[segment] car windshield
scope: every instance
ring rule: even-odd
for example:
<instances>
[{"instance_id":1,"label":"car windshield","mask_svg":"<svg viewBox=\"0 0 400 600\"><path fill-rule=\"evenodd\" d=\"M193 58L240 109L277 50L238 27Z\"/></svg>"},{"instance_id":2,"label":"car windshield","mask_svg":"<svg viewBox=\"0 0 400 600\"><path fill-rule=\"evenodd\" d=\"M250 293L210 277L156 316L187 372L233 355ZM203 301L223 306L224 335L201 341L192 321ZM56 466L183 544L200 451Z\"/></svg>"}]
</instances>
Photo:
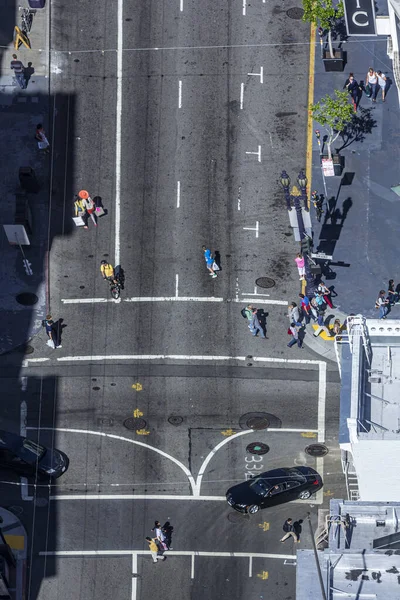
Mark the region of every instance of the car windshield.
<instances>
[{"instance_id":1,"label":"car windshield","mask_svg":"<svg viewBox=\"0 0 400 600\"><path fill-rule=\"evenodd\" d=\"M255 478L250 484L250 486L249 486L252 490L254 492L258 495L265 497L268 493L271 487L267 480L260 478Z\"/></svg>"},{"instance_id":2,"label":"car windshield","mask_svg":"<svg viewBox=\"0 0 400 600\"><path fill-rule=\"evenodd\" d=\"M46 449L40 445L32 441L33 440L24 439L18 453L21 458L27 462L31 462L35 460L39 460L45 455Z\"/></svg>"}]
</instances>

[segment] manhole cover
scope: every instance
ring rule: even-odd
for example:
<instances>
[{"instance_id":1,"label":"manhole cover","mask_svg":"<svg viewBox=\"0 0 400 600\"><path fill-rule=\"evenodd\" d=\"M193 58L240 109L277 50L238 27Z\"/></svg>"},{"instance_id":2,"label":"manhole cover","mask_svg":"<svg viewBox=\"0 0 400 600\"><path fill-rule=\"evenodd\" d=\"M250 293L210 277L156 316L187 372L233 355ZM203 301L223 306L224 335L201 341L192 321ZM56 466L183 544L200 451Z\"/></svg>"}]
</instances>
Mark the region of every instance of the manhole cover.
<instances>
[{"instance_id":1,"label":"manhole cover","mask_svg":"<svg viewBox=\"0 0 400 600\"><path fill-rule=\"evenodd\" d=\"M34 504L38 507L44 507L48 505L48 501L46 498L42 497L38 497L34 499Z\"/></svg>"},{"instance_id":2,"label":"manhole cover","mask_svg":"<svg viewBox=\"0 0 400 600\"><path fill-rule=\"evenodd\" d=\"M144 419L131 417L126 419L123 423L123 424L127 429L132 430L138 430L143 429L145 428L147 423Z\"/></svg>"},{"instance_id":3,"label":"manhole cover","mask_svg":"<svg viewBox=\"0 0 400 600\"><path fill-rule=\"evenodd\" d=\"M259 412L252 412L244 414L240 417L239 422L239 426L243 429L261 430L269 427L272 428L280 428L282 425L282 421L274 415L269 413Z\"/></svg>"},{"instance_id":4,"label":"manhole cover","mask_svg":"<svg viewBox=\"0 0 400 600\"><path fill-rule=\"evenodd\" d=\"M180 416L172 416L168 418L168 422L172 425L177 426L183 423L183 418Z\"/></svg>"},{"instance_id":5,"label":"manhole cover","mask_svg":"<svg viewBox=\"0 0 400 600\"><path fill-rule=\"evenodd\" d=\"M304 14L304 10L302 8L298 7L292 7L286 11L287 16L292 19L297 20L303 19L302 18Z\"/></svg>"},{"instance_id":6,"label":"manhole cover","mask_svg":"<svg viewBox=\"0 0 400 600\"><path fill-rule=\"evenodd\" d=\"M269 446L263 443L262 443L255 442L250 444L246 447L246 451L249 453L257 455L263 455L269 452Z\"/></svg>"},{"instance_id":7,"label":"manhole cover","mask_svg":"<svg viewBox=\"0 0 400 600\"><path fill-rule=\"evenodd\" d=\"M310 455L314 457L321 457L326 455L329 451L327 447L325 445L321 444L311 444L305 448L305 452Z\"/></svg>"},{"instance_id":8,"label":"manhole cover","mask_svg":"<svg viewBox=\"0 0 400 600\"><path fill-rule=\"evenodd\" d=\"M275 280L274 280L271 278L265 277L261 277L256 280L256 286L260 287L261 288L271 288L275 286Z\"/></svg>"},{"instance_id":9,"label":"manhole cover","mask_svg":"<svg viewBox=\"0 0 400 600\"><path fill-rule=\"evenodd\" d=\"M33 293L25 292L26 293L21 293L16 296L16 299L19 304L26 306L31 306L35 305L38 301L38 297L34 294Z\"/></svg>"},{"instance_id":10,"label":"manhole cover","mask_svg":"<svg viewBox=\"0 0 400 600\"><path fill-rule=\"evenodd\" d=\"M230 512L227 517L229 521L236 524L244 521L245 520L249 520L249 515L240 513L238 512Z\"/></svg>"}]
</instances>

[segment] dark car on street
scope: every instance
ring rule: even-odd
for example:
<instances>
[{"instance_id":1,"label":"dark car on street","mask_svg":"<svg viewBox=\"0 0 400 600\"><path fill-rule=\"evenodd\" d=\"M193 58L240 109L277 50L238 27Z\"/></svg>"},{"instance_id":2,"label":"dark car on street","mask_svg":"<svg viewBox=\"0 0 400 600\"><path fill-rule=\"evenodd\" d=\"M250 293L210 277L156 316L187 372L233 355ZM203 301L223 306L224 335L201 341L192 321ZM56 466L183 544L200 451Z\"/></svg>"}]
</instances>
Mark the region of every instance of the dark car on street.
<instances>
[{"instance_id":1,"label":"dark car on street","mask_svg":"<svg viewBox=\"0 0 400 600\"><path fill-rule=\"evenodd\" d=\"M61 450L47 448L27 438L6 431L0 430L0 468L7 468L27 476L32 476L58 478L68 469L69 459Z\"/></svg>"},{"instance_id":2,"label":"dark car on street","mask_svg":"<svg viewBox=\"0 0 400 600\"><path fill-rule=\"evenodd\" d=\"M254 514L260 509L271 507L283 503L298 499L308 499L324 486L321 476L314 469L304 466L298 467L280 468L262 473L249 480L232 487L226 492L226 498L230 506L239 512Z\"/></svg>"}]
</instances>

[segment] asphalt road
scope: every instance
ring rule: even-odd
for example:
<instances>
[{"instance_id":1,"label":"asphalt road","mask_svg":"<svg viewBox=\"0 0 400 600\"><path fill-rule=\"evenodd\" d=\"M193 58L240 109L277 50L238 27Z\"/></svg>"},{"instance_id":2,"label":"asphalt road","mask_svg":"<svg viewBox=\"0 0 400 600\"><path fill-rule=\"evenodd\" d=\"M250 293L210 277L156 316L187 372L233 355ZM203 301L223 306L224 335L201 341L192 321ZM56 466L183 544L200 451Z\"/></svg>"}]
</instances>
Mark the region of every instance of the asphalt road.
<instances>
[{"instance_id":1,"label":"asphalt road","mask_svg":"<svg viewBox=\"0 0 400 600\"><path fill-rule=\"evenodd\" d=\"M51 352L42 333L32 343L33 353L26 356L20 374L18 356L4 357L0 365L3 390L10 395L2 422L68 454L71 467L53 486L26 484L10 474L2 474L7 503L20 508L32 543L28 583L30 600L122 598L204 598L205 593L221 598L272 597L277 600L295 596L294 545L278 543L286 516L304 520L310 510L315 528L318 511L331 496L344 494L337 443L339 380L335 365L327 365L306 349L288 348L286 303L296 299L299 289L294 259L296 248L277 179L284 168L294 177L304 165L308 70L308 26L287 16L287 5L195 2L123 2L122 16L113 3L78 4L68 11L59 0L52 3L52 90L55 152L52 179L50 290L52 317L64 320L62 348ZM325 488L311 503L302 502L258 513L252 519L232 513L223 498L227 488L253 471L297 464L314 465L324 476ZM101 198L108 213L86 231L74 227L71 217L73 193L82 188ZM170 520L174 527L173 550L165 563L152 565L145 542L155 519ZM113 302L98 269L103 257L125 269L126 283L120 302ZM267 312L267 340L252 337L239 310L250 300ZM220 253L222 270L214 280L207 274L201 250L203 243ZM305 453L306 446L317 441L327 444L330 454L317 460ZM263 413L269 428L254 432L246 426L249 413ZM245 450L251 441L266 443L269 452L256 458ZM272 288L254 287L257 277L273 278ZM310 547L311 537L304 521L301 547ZM26 421L19 413L25 401Z\"/></svg>"}]
</instances>

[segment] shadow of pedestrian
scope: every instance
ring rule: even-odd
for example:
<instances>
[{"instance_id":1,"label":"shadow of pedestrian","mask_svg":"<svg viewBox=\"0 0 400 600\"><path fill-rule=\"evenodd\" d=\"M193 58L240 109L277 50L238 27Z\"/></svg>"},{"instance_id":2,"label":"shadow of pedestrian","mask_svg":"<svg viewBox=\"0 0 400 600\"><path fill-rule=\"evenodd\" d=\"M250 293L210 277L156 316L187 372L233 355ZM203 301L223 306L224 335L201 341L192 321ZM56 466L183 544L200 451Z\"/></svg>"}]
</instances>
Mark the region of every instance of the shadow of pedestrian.
<instances>
[{"instance_id":1,"label":"shadow of pedestrian","mask_svg":"<svg viewBox=\"0 0 400 600\"><path fill-rule=\"evenodd\" d=\"M293 525L293 529L295 534L297 535L299 541L302 531L302 527L303 519L299 519L299 520L294 522Z\"/></svg>"},{"instance_id":2,"label":"shadow of pedestrian","mask_svg":"<svg viewBox=\"0 0 400 600\"><path fill-rule=\"evenodd\" d=\"M29 81L34 73L35 73L35 69L32 66L32 62L28 62L27 68L26 66L24 69L24 75L26 83L26 87L27 86Z\"/></svg>"},{"instance_id":3,"label":"shadow of pedestrian","mask_svg":"<svg viewBox=\"0 0 400 600\"><path fill-rule=\"evenodd\" d=\"M222 271L221 262L221 256L219 251L217 250L215 250L214 253L214 260L217 265L218 266L220 271Z\"/></svg>"},{"instance_id":4,"label":"shadow of pedestrian","mask_svg":"<svg viewBox=\"0 0 400 600\"><path fill-rule=\"evenodd\" d=\"M120 266L122 265L116 265L114 269L116 279L119 281L120 286L122 290L124 290L125 284L125 274L124 269Z\"/></svg>"}]
</instances>

